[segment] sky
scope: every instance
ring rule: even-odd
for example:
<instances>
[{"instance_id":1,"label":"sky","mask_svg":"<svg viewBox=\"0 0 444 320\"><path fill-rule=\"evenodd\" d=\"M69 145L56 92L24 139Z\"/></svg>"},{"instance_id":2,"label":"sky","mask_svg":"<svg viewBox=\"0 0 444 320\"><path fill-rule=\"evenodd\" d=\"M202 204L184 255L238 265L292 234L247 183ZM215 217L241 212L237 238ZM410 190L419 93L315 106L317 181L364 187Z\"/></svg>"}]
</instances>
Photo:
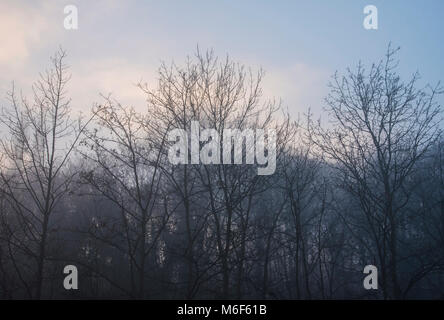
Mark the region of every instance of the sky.
<instances>
[{"instance_id":1,"label":"sky","mask_svg":"<svg viewBox=\"0 0 444 320\"><path fill-rule=\"evenodd\" d=\"M109 94L126 104L139 108L144 107L144 96L134 85L141 80L155 87L156 71L161 61L180 63L195 52L197 46L202 49L213 49L218 56L228 56L254 69L261 67L267 72L263 84L265 98L281 98L284 106L294 115L302 115L310 107L315 114L322 114L323 100L328 91L327 85L334 71L344 72L346 68L355 66L360 61L367 65L382 58L389 42L402 48L398 55L401 75L406 78L416 71L420 72L423 84L436 84L440 79L444 80L444 45L442 33L444 29L444 0L413 1L403 0L306 0L302 1L258 0L216 0L158 1L78 0L62 1L0 0L0 106L7 104L4 97L13 82L26 93L40 72L49 66L49 58L60 46L67 51L72 78L69 89L74 110L87 112L94 102L101 102L100 94ZM375 5L378 10L378 30L366 30L363 26L364 15L363 10L366 5ZM75 5L78 10L78 30L65 30L63 22L66 15L63 10L66 5Z\"/></svg>"}]
</instances>

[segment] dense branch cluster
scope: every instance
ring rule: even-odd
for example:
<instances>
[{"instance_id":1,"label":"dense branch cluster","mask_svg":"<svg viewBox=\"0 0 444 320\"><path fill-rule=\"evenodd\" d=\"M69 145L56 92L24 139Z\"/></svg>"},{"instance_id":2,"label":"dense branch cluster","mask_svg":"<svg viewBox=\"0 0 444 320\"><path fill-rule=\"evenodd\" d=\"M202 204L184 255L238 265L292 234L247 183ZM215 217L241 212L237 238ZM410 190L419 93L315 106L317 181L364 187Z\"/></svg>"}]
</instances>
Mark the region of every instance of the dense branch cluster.
<instances>
[{"instance_id":1,"label":"dense branch cluster","mask_svg":"<svg viewBox=\"0 0 444 320\"><path fill-rule=\"evenodd\" d=\"M182 66L162 64L158 71L158 84L153 87L141 82L138 86L147 97L144 110L122 105L110 95L92 108L90 118L72 119L66 85L69 80L64 51L60 50L51 60L52 66L36 83L30 100L12 89L1 115L0 163L0 298L177 298L267 299L398 298L442 298L444 294L444 147L441 134L442 114L438 103L441 87L418 89L418 74L404 83L397 73L396 51L389 47L385 59L367 69L362 64L343 75L334 75L326 101L329 123L325 125L308 115L305 120L294 121L278 102L263 98L261 87L263 72L254 72L228 58L220 60L211 52L199 52ZM256 164L171 164L167 153L172 144L167 132L177 128L190 132L195 120L204 128L212 128L222 137L225 129L274 129L276 133L276 172L271 175L258 175ZM365 290L362 284L364 266L377 265L379 273L379 290ZM77 266L79 273L79 290L63 289L63 267L69 264Z\"/></svg>"}]
</instances>

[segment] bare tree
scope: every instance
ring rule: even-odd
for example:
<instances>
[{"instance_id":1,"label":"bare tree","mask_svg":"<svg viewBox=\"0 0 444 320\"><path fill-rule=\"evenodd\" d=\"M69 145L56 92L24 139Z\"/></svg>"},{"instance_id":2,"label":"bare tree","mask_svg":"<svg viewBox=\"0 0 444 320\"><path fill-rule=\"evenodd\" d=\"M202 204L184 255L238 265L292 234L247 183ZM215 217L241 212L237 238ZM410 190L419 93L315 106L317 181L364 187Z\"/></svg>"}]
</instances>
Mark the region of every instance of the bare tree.
<instances>
[{"instance_id":1,"label":"bare tree","mask_svg":"<svg viewBox=\"0 0 444 320\"><path fill-rule=\"evenodd\" d=\"M230 290L230 281L232 270L236 269L236 297L242 297L241 289L244 277L244 269L248 239L251 228L251 214L254 198L267 189L266 178L257 176L257 167L250 165L223 165L222 156L218 164L208 165L197 164L165 167L164 170L172 186L172 191L179 196L184 215L179 218L186 234L185 260L188 266L186 278L188 283L187 297L192 298L196 293L200 282L216 272L214 266L220 266L222 288L221 297L228 298ZM188 59L185 66L163 64L159 70L159 86L154 89L142 84L139 86L148 94L148 101L154 111L152 116L167 129L181 128L190 134L192 121L198 121L201 127L214 129L222 138L224 129L249 130L272 128L278 128L279 146L289 134L290 120L283 120L279 127L273 116L281 108L278 104L261 100L261 83L263 75L262 70L255 74L228 58L219 61L210 50L203 54L198 49L194 59ZM211 268L200 265L209 254L203 255L196 249L203 247L216 249L210 263ZM211 235L216 247L208 246L213 241L202 236L206 233ZM236 268L230 265L230 261L235 261ZM223 138L220 142L221 151L223 146ZM199 142L202 147L206 142Z\"/></svg>"},{"instance_id":2,"label":"bare tree","mask_svg":"<svg viewBox=\"0 0 444 320\"><path fill-rule=\"evenodd\" d=\"M364 216L357 216L353 223L359 226L353 230L361 243L362 250L369 249L370 258L377 257L381 272L382 287L385 297L400 298L403 290L400 283L398 265L401 259L398 250L400 244L399 230L411 193L406 187L407 181L415 169L415 165L435 142L439 133L439 121L440 107L436 102L436 96L441 93L439 86L429 89L417 89L418 74L414 74L408 82L402 82L396 71L395 51L389 46L385 59L377 64L373 64L367 72L360 63L355 71L349 70L345 76L335 75L330 87L331 91L326 100L327 110L332 115L331 128L324 128L309 119L310 138L329 161L333 162L339 176L339 185L354 198ZM366 236L373 241L373 246L365 242ZM346 224L353 217L343 217Z\"/></svg>"},{"instance_id":3,"label":"bare tree","mask_svg":"<svg viewBox=\"0 0 444 320\"><path fill-rule=\"evenodd\" d=\"M442 121L438 97L442 92L439 86L420 88L417 74L404 83L397 73L396 51L389 47L385 59L366 70L362 64L342 76L334 75L326 102L330 122L325 126L308 116L306 128L289 116L277 101L262 96L263 70L255 72L229 58L219 59L210 51L196 53L182 64L161 64L154 86L142 83L137 86L146 94L146 108L142 110L123 105L110 96L104 96L102 104L93 106L90 120L72 119L66 90L69 78L64 62L65 52L61 50L51 59L52 68L44 73L33 87L33 95L30 101L12 87L9 97L10 106L2 110L0 121L6 132L0 140L0 298L188 298L233 298L294 299L442 297L444 278L444 227ZM79 290L63 290L61 268L67 263L77 265L83 281ZM377 264L381 291L362 289L362 270L366 264ZM174 164L170 157L178 144L170 136L174 128L186 137L185 163ZM275 164L269 156L274 131L276 135ZM271 175L258 174L262 166L272 166ZM258 143L264 154L258 156Z\"/></svg>"},{"instance_id":4,"label":"bare tree","mask_svg":"<svg viewBox=\"0 0 444 320\"><path fill-rule=\"evenodd\" d=\"M7 225L7 232L1 235L8 237L8 244L11 248L10 259L15 260L15 255L24 254L27 258L28 269L17 267L16 271L29 296L39 299L43 293L43 281L45 277L45 263L48 256L47 247L51 232L55 232L56 226L51 226L51 219L58 205L70 191L71 183L78 172L68 170L73 151L83 130L88 122L81 124L80 119L74 121L70 115L71 111L70 100L67 96L66 88L70 77L67 73L67 67L64 63L66 53L60 49L51 59L52 68L40 75L40 79L33 85L33 97L31 101L16 93L14 86L8 95L11 106L2 110L1 122L9 131L9 135L1 139L0 146L3 155L1 173L2 191L14 215L14 223Z\"/></svg>"},{"instance_id":5,"label":"bare tree","mask_svg":"<svg viewBox=\"0 0 444 320\"><path fill-rule=\"evenodd\" d=\"M105 97L105 104L94 111L97 116L96 127L85 132L85 136L81 143L86 147L82 152L83 156L92 162L92 168L83 171L82 176L83 181L87 182L99 195L111 201L120 209L120 221L110 220L104 215L97 217L93 224L99 223L101 228L94 228L89 230L88 234L94 238L110 245L129 257L129 272L132 296L142 298L147 294L145 286L148 259L158 250L159 238L167 224L171 213L168 204L168 197L163 189L162 172L159 165L164 159L164 147L166 140L166 135L162 136L159 140L155 140L158 135L154 134L155 124L148 117L136 112L133 108L127 108L114 101L110 97Z\"/></svg>"}]
</instances>

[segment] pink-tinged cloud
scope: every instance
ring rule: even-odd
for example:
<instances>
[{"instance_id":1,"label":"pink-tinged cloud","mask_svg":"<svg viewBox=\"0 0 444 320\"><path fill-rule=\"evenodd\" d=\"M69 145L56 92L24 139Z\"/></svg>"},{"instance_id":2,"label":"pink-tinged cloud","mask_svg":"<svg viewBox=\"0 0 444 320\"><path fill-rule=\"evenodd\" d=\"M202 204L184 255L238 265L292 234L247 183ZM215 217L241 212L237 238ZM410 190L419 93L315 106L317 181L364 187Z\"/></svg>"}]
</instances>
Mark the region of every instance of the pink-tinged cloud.
<instances>
[{"instance_id":1,"label":"pink-tinged cloud","mask_svg":"<svg viewBox=\"0 0 444 320\"><path fill-rule=\"evenodd\" d=\"M51 6L45 5L34 7L28 4L18 1L7 1L0 1L0 37L1 41L0 60L0 66L3 68L12 68L22 66L32 54L33 50L36 46L41 46L48 41L51 36L51 29L47 14L52 11Z\"/></svg>"}]
</instances>

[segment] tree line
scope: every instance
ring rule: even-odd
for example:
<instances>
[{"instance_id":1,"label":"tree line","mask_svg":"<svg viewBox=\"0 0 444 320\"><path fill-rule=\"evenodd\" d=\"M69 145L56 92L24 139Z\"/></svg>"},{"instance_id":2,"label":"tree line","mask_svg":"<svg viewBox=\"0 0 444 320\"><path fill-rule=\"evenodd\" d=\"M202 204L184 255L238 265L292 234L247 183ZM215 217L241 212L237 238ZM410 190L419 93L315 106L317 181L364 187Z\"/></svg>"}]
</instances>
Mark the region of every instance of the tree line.
<instances>
[{"instance_id":1,"label":"tree line","mask_svg":"<svg viewBox=\"0 0 444 320\"><path fill-rule=\"evenodd\" d=\"M162 63L158 70L156 85L137 84L147 99L143 109L124 105L112 96L102 96L101 102L94 104L88 116L76 117L72 114L68 86L70 78L65 51L59 50L51 59L51 67L33 84L31 96L27 97L12 87L0 116L0 299L81 298L148 299L338 299L348 298L377 299L444 298L444 155L442 133L441 86L420 86L418 73L404 81L398 74L397 50L390 46L382 60L367 67L362 64L333 75L325 102L324 121L316 120L309 111L303 117L293 118L280 102L263 96L262 88L263 70L254 71L228 58L219 59L212 51L198 51L182 65ZM276 172L271 175L257 175L257 164L201 164L173 165L168 161L169 131L178 128L190 133L192 121L198 121L203 128L214 128L221 136L224 129L274 129L276 133ZM79 273L79 290L63 289L63 267L75 264ZM362 284L366 264L378 267L378 290L366 290Z\"/></svg>"}]
</instances>

